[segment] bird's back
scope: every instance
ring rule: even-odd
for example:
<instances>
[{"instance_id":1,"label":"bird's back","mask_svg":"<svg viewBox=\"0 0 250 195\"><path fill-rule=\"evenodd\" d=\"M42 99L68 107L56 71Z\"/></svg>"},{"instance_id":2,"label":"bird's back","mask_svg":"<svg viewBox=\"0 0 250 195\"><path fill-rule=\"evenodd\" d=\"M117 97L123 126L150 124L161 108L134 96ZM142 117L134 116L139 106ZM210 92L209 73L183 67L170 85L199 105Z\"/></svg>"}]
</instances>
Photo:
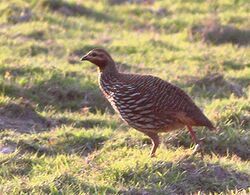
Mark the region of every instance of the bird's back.
<instances>
[{"instance_id":1,"label":"bird's back","mask_svg":"<svg viewBox=\"0 0 250 195\"><path fill-rule=\"evenodd\" d=\"M182 127L186 125L205 126L212 128L212 124L204 115L201 110L197 107L189 96L179 88L159 78L149 75L125 74L120 73L116 76L108 75L100 75L100 86L106 96L114 108L128 124L137 129L145 131L146 130L166 131Z\"/></svg>"}]
</instances>

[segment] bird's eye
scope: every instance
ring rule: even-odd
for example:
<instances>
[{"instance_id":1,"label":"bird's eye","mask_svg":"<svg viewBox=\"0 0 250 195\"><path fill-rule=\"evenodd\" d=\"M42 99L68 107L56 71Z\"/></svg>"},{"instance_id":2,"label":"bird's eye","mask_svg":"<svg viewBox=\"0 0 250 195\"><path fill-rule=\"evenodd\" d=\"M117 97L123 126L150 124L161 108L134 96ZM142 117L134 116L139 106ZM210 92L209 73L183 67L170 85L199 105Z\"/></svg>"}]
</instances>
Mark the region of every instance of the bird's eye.
<instances>
[{"instance_id":1,"label":"bird's eye","mask_svg":"<svg viewBox=\"0 0 250 195\"><path fill-rule=\"evenodd\" d=\"M96 53L92 53L92 56L95 57L98 55Z\"/></svg>"}]
</instances>

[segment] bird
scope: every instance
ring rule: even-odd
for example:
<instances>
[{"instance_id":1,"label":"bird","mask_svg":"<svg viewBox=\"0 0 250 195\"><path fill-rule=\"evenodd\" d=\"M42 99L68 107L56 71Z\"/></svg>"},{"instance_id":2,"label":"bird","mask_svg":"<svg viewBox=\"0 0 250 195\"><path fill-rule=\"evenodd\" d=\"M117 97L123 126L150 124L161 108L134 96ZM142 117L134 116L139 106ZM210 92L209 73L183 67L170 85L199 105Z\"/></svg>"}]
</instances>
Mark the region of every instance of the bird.
<instances>
[{"instance_id":1,"label":"bird","mask_svg":"<svg viewBox=\"0 0 250 195\"><path fill-rule=\"evenodd\" d=\"M186 127L191 135L192 140L195 144L194 154L201 150L202 141L197 138L196 134L193 130L193 126L204 126L211 130L215 130L215 128L209 119L205 116L201 110L183 90L176 86L155 76L151 75L136 74L124 73L119 71L115 62L109 53L104 48L94 48L85 54L80 60L83 61L89 61L97 66L99 87L108 101L109 101L113 108L119 115L123 121L133 128L145 134L151 139L152 145L150 153L150 157L156 157L156 151L160 143L159 133L167 132Z\"/></svg>"}]
</instances>

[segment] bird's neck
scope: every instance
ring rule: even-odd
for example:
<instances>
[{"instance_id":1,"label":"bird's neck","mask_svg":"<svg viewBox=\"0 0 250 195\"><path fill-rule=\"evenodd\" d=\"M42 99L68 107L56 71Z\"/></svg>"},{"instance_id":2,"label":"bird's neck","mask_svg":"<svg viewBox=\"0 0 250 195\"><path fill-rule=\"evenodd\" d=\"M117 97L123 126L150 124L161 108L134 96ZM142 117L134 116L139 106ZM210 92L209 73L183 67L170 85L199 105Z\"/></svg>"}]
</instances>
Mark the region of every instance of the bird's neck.
<instances>
[{"instance_id":1,"label":"bird's neck","mask_svg":"<svg viewBox=\"0 0 250 195\"><path fill-rule=\"evenodd\" d=\"M107 64L102 68L98 67L98 71L100 75L106 76L117 77L119 76L119 73L116 67L116 66L115 62L107 62Z\"/></svg>"},{"instance_id":2,"label":"bird's neck","mask_svg":"<svg viewBox=\"0 0 250 195\"><path fill-rule=\"evenodd\" d=\"M112 92L113 85L120 79L120 76L121 78L120 74L116 68L114 69L105 69L104 71L100 71L99 74L98 78L99 82L99 85L102 90L103 90L104 94L108 95L111 89Z\"/></svg>"}]
</instances>

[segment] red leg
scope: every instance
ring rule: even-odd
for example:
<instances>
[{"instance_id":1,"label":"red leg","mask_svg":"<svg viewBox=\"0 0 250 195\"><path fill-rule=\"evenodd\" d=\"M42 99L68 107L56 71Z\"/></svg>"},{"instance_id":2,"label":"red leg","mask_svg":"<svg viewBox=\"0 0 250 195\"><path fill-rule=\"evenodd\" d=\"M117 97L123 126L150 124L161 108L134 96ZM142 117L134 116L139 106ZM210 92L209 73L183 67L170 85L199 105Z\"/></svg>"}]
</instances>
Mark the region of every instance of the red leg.
<instances>
[{"instance_id":1,"label":"red leg","mask_svg":"<svg viewBox=\"0 0 250 195\"><path fill-rule=\"evenodd\" d=\"M150 157L155 157L155 153L158 147L160 142L159 141L159 137L156 133L146 132L144 133L147 135L151 138L152 145L153 145L150 153Z\"/></svg>"},{"instance_id":2,"label":"red leg","mask_svg":"<svg viewBox=\"0 0 250 195\"><path fill-rule=\"evenodd\" d=\"M202 148L200 147L202 147L202 143L201 141L197 139L196 135L191 126L187 126L188 129L191 135L193 141L196 145L192 154L193 156L198 152L200 151L201 152L201 156L202 158L204 157L204 153Z\"/></svg>"},{"instance_id":3,"label":"red leg","mask_svg":"<svg viewBox=\"0 0 250 195\"><path fill-rule=\"evenodd\" d=\"M187 126L188 129L191 135L192 139L195 144L198 144L199 142L194 131L193 130L191 126Z\"/></svg>"}]
</instances>

